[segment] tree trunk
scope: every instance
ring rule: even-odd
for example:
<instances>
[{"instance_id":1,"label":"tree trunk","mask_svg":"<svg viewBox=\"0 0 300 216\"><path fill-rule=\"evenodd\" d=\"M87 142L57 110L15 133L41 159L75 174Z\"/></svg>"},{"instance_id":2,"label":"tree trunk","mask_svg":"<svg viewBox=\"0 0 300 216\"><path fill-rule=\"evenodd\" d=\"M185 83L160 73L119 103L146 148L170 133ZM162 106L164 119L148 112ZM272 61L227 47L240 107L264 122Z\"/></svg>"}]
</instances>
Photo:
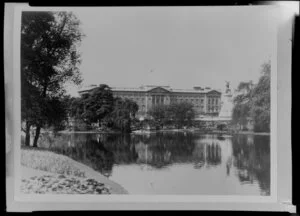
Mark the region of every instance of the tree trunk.
<instances>
[{"instance_id":1,"label":"tree trunk","mask_svg":"<svg viewBox=\"0 0 300 216\"><path fill-rule=\"evenodd\" d=\"M35 136L34 138L33 147L38 147L37 144L40 133L41 127L39 126L37 126Z\"/></svg>"},{"instance_id":2,"label":"tree trunk","mask_svg":"<svg viewBox=\"0 0 300 216\"><path fill-rule=\"evenodd\" d=\"M25 146L30 146L30 129L31 125L27 122L26 123L26 131L25 142Z\"/></svg>"}]
</instances>

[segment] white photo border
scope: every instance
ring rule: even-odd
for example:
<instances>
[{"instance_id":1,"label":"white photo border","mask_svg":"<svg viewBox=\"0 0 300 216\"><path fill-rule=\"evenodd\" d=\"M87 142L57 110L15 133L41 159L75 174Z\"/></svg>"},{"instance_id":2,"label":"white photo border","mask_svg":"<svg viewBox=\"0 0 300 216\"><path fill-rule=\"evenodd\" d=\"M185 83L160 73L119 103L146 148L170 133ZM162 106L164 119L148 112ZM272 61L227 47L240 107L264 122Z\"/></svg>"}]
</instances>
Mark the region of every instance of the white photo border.
<instances>
[{"instance_id":1,"label":"white photo border","mask_svg":"<svg viewBox=\"0 0 300 216\"><path fill-rule=\"evenodd\" d=\"M72 205L72 209L82 210L89 209L93 210L110 209L133 209L148 209L151 205L155 209L190 209L213 210L238 210L285 211L296 212L291 204L286 205L283 200L289 202L289 195L283 199L279 199L278 188L279 190L278 179L282 177L278 172L278 168L281 168L281 163L285 163L285 161L277 161L278 157L282 152L282 147L279 146L277 132L283 129L288 130L291 128L280 127L277 123L278 113L277 105L282 106L280 98L277 102L278 93L277 66L279 61L277 45L278 41L277 36L277 32L278 26L274 25L274 37L271 38L274 44L271 59L271 135L270 139L271 159L271 191L270 196L237 196L226 195L222 196L208 195L111 195L107 196L91 195L54 195L50 194L36 195L25 195L20 192L21 175L21 165L20 161L21 155L21 132L20 127L21 123L20 116L21 111L20 88L20 35L21 11L66 11L73 8L51 8L47 7L41 8L34 8L24 4L16 4L14 11L13 27L13 79L14 92L13 99L13 113L18 114L13 116L13 122L14 126L13 137L14 149L13 147L14 163L14 196L13 202L32 205L37 209L54 205L56 209L65 209L64 206L68 207ZM286 133L283 139L287 144L287 138L289 141L289 137ZM289 165L287 169L287 174L291 174L291 168ZM286 157L291 158L291 154L287 153ZM278 10L281 8L274 6L274 10ZM284 72L280 71L280 79ZM261 7L272 7L270 6L258 6ZM288 108L291 104L286 104Z\"/></svg>"}]
</instances>

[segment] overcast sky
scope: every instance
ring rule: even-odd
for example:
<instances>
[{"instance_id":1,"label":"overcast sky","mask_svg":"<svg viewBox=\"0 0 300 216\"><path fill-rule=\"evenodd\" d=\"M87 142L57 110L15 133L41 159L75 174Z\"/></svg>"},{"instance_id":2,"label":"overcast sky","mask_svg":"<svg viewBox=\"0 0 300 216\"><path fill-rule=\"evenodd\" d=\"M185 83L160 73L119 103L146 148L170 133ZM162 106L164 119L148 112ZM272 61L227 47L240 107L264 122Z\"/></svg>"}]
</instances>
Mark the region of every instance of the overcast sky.
<instances>
[{"instance_id":1,"label":"overcast sky","mask_svg":"<svg viewBox=\"0 0 300 216\"><path fill-rule=\"evenodd\" d=\"M225 81L229 81L234 89L240 81L252 80L256 82L260 74L260 65L272 58L276 36L275 19L276 15L270 6L250 6L226 7L120 7L80 8L73 10L82 23L81 28L86 36L79 48L82 54L82 63L80 67L83 79L83 85L98 84L104 83L114 87L138 87L143 84L162 85L169 85L174 88L191 88L195 86L209 87L221 89L225 88ZM69 88L72 95L76 94L77 88Z\"/></svg>"}]
</instances>

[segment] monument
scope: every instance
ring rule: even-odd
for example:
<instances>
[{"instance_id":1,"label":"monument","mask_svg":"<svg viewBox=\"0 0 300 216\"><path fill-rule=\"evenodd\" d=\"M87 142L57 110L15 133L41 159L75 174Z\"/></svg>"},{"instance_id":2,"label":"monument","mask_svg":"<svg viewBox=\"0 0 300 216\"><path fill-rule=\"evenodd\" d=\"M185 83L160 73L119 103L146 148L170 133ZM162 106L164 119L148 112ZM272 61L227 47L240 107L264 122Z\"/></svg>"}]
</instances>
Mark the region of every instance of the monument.
<instances>
[{"instance_id":1,"label":"monument","mask_svg":"<svg viewBox=\"0 0 300 216\"><path fill-rule=\"evenodd\" d=\"M233 96L230 88L230 84L227 80L226 83L226 89L224 94L222 94L221 101L221 108L219 114L219 119L222 120L226 120L230 121L232 117L233 103Z\"/></svg>"}]
</instances>

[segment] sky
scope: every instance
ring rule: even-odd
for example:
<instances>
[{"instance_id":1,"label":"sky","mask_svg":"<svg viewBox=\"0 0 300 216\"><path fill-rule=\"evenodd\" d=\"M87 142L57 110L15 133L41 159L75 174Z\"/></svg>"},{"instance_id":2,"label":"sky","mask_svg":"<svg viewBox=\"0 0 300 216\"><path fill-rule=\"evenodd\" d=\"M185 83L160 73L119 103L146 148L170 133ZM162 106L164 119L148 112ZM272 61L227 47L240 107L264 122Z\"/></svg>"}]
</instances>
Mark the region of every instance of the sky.
<instances>
[{"instance_id":1,"label":"sky","mask_svg":"<svg viewBox=\"0 0 300 216\"><path fill-rule=\"evenodd\" d=\"M89 8L77 8L72 10L81 22L81 29L85 35L79 48L81 53L82 61L80 68L83 80L82 87L91 84L107 84L112 87L138 87L142 85L168 85L174 88L190 89L194 86L209 87L219 89L225 89L225 81L229 81L232 88L236 88L239 82L252 80L256 83L260 75L260 68L263 63L271 60L274 53L276 34L275 11L269 6L207 7L111 7ZM68 86L69 93L75 96L79 88Z\"/></svg>"}]
</instances>

